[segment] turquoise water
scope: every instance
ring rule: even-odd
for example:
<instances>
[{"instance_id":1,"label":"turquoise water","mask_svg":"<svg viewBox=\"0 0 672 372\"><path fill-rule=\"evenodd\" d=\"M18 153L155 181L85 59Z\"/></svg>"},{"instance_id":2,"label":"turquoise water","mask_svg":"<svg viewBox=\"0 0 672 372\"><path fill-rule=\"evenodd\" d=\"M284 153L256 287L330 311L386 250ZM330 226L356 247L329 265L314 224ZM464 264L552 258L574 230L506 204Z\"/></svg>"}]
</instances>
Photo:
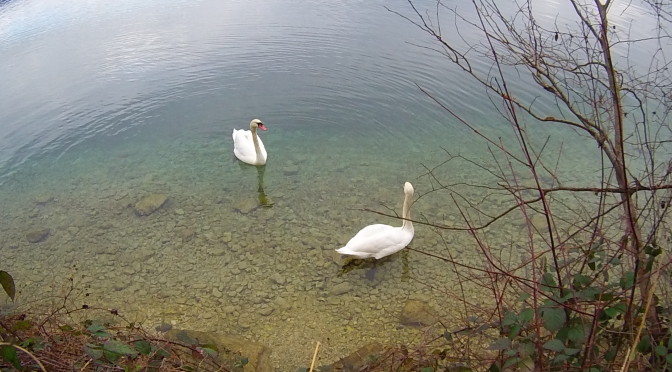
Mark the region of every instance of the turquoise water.
<instances>
[{"instance_id":1,"label":"turquoise water","mask_svg":"<svg viewBox=\"0 0 672 372\"><path fill-rule=\"evenodd\" d=\"M508 128L482 91L434 52L409 44L427 38L413 26L383 7L409 12L406 1L328 2L270 0L253 4L246 1L174 1L57 3L37 0L5 2L0 8L0 78L4 83L0 95L0 245L0 268L13 273L19 286L18 307L63 294L72 275L77 289L72 302L115 309L150 328L167 321L177 327L236 334L269 346L277 370L291 370L306 364L317 340L324 344L320 362L329 363L369 342L417 342L425 336L417 329L399 326L398 313L409 298L428 302L445 319L461 319L464 310L447 305L464 294L456 292L456 277L445 263L414 252L400 252L373 268L361 268L342 274L343 258L334 252L367 223L401 223L360 209L401 214L403 182L411 181L417 189L413 217L452 225L461 219L449 193L429 193L435 182L424 173L453 154L485 162L492 160L485 143L417 90L416 83L431 90L482 131L513 144ZM570 182L595 177L594 148L581 141L565 143L563 130L543 128L539 147L551 135L545 151L550 158L563 157L556 171ZM261 135L270 156L263 177L264 192L273 207L259 206L259 170L233 160L231 130L244 127L257 116L270 128ZM414 248L478 264L479 253L468 234L438 232L417 224ZM489 175L458 161L435 172L446 183L486 183ZM166 194L167 204L147 217L136 216L132 206L147 195ZM503 254L519 227L503 223L498 226ZM49 236L38 244L27 241L27 233L49 228ZM506 197L499 195L486 208L505 206ZM490 192L477 189L469 197L481 201ZM466 296L475 303L483 300L475 291ZM513 87L523 89L524 82L514 82Z\"/></svg>"}]
</instances>

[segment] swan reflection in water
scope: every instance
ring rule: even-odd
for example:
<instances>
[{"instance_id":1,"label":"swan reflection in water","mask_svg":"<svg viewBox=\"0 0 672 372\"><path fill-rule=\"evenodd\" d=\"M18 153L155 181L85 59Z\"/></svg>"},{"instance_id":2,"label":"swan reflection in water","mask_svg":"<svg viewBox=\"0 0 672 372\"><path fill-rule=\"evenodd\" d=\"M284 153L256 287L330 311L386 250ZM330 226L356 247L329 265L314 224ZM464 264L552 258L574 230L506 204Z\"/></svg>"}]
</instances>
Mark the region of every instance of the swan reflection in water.
<instances>
[{"instance_id":1,"label":"swan reflection in water","mask_svg":"<svg viewBox=\"0 0 672 372\"><path fill-rule=\"evenodd\" d=\"M363 277L370 281L374 281L378 272L382 270L389 263L397 260L398 255L387 256L378 260L374 258L364 258L350 257L346 258L337 274L338 277L355 270L364 270ZM410 279L410 269L408 257L408 250L402 250L400 254L402 267L401 280L405 282Z\"/></svg>"},{"instance_id":2,"label":"swan reflection in water","mask_svg":"<svg viewBox=\"0 0 672 372\"><path fill-rule=\"evenodd\" d=\"M272 207L274 203L267 196L264 190L264 174L266 169L266 165L259 165L261 166L256 166L257 170L258 190L258 196L259 204L264 207Z\"/></svg>"},{"instance_id":3,"label":"swan reflection in water","mask_svg":"<svg viewBox=\"0 0 672 372\"><path fill-rule=\"evenodd\" d=\"M266 169L266 165L253 166L257 171L257 191L258 201L260 206L269 208L273 206L274 202L267 195L265 191L264 184L264 176ZM244 162L238 162L239 168L243 171L251 171L252 166L242 163Z\"/></svg>"}]
</instances>

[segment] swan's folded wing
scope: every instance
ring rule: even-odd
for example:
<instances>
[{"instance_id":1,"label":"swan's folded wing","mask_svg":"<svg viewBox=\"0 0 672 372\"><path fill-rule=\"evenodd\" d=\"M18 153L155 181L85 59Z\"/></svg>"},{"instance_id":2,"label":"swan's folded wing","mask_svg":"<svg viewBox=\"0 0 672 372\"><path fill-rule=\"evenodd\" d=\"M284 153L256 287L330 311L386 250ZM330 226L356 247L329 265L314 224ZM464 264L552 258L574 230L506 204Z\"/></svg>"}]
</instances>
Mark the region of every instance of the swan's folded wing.
<instances>
[{"instance_id":1,"label":"swan's folded wing","mask_svg":"<svg viewBox=\"0 0 672 372\"><path fill-rule=\"evenodd\" d=\"M352 255L363 258L372 257L380 258L402 249L408 244L408 240L401 228L382 224L376 224L367 226L358 232L344 247L337 250L338 253Z\"/></svg>"},{"instance_id":2,"label":"swan's folded wing","mask_svg":"<svg viewBox=\"0 0 672 372\"><path fill-rule=\"evenodd\" d=\"M234 142L235 143L240 141L241 142L251 141L251 131L247 130L240 130L234 129L232 135Z\"/></svg>"},{"instance_id":3,"label":"swan's folded wing","mask_svg":"<svg viewBox=\"0 0 672 372\"><path fill-rule=\"evenodd\" d=\"M234 154L240 159L249 157L255 155L254 148L252 142L251 132L246 130L234 130L233 134L234 146Z\"/></svg>"},{"instance_id":4,"label":"swan's folded wing","mask_svg":"<svg viewBox=\"0 0 672 372\"><path fill-rule=\"evenodd\" d=\"M412 235L410 236L407 235L403 236L400 235L395 241L394 244L391 244L385 248L373 255L376 259L379 259L395 253L403 249L409 244L412 239Z\"/></svg>"}]
</instances>

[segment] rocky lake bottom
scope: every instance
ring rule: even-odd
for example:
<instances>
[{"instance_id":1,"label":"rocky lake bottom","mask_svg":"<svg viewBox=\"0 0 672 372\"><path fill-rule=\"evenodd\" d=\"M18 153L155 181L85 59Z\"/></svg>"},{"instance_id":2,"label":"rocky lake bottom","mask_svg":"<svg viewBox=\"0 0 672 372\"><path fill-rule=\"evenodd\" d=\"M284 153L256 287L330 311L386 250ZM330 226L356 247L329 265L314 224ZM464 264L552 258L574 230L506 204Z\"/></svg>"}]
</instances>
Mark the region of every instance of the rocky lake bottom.
<instances>
[{"instance_id":1,"label":"rocky lake bottom","mask_svg":"<svg viewBox=\"0 0 672 372\"><path fill-rule=\"evenodd\" d=\"M316 156L277 151L275 159L271 157L263 175L263 194L260 189L258 168L235 163L225 140L201 137L198 144L181 139L147 148L135 143L38 161L6 178L0 194L0 262L15 278L19 292L16 308L27 308L63 297L72 279L76 290L70 294L73 303L114 309L149 329L168 324L172 327L235 335L267 346L272 364L280 372L308 366L316 341L322 344L318 365L331 363L369 343L417 343L427 337L426 329L404 319L404 308L419 303L450 327L462 324L467 316L457 300L461 295L451 264L408 249L373 264L342 270L347 261L334 251L364 226L373 223L400 225L400 221L361 210L367 208L385 213L401 213L403 181L413 182L416 190L413 219L459 225L461 218L449 195L430 194L430 184L418 162L391 162L386 159L403 156L403 150L377 149L379 157L371 157L363 145L346 152L327 152L317 145L308 151ZM458 257L462 263L477 265L483 260L469 233L437 230L417 223L412 248L442 256ZM501 257L519 257L511 243L521 226L504 221L491 229L502 242L492 239L490 245L501 248ZM475 285L463 282L466 299L475 304L491 300ZM473 169L453 170L452 178L464 181L473 176ZM489 202L508 206L509 195L492 195ZM446 155L439 151L428 161L438 161Z\"/></svg>"}]
</instances>

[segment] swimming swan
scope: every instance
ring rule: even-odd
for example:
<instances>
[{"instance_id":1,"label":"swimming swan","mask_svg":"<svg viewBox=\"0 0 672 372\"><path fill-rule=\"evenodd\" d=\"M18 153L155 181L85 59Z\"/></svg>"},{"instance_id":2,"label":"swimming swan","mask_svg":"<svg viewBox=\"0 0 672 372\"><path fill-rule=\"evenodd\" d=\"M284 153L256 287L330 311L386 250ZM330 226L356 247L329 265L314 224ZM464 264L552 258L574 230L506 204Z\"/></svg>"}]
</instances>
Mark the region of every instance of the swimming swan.
<instances>
[{"instance_id":1,"label":"swimming swan","mask_svg":"<svg viewBox=\"0 0 672 372\"><path fill-rule=\"evenodd\" d=\"M344 247L336 250L338 253L355 256L359 258L365 258L374 257L378 259L395 253L406 247L414 237L414 230L413 225L410 219L410 209L413 199L414 189L410 182L406 182L404 186L404 194L405 194L402 213L403 223L401 227L397 227L381 224L375 224L367 226L359 231Z\"/></svg>"},{"instance_id":2,"label":"swimming swan","mask_svg":"<svg viewBox=\"0 0 672 372\"><path fill-rule=\"evenodd\" d=\"M255 119L250 122L250 130L240 130L234 129L232 135L234 143L234 155L242 162L252 165L262 165L266 164L267 154L263 143L257 135L257 127L266 132L267 129L259 119Z\"/></svg>"}]
</instances>

